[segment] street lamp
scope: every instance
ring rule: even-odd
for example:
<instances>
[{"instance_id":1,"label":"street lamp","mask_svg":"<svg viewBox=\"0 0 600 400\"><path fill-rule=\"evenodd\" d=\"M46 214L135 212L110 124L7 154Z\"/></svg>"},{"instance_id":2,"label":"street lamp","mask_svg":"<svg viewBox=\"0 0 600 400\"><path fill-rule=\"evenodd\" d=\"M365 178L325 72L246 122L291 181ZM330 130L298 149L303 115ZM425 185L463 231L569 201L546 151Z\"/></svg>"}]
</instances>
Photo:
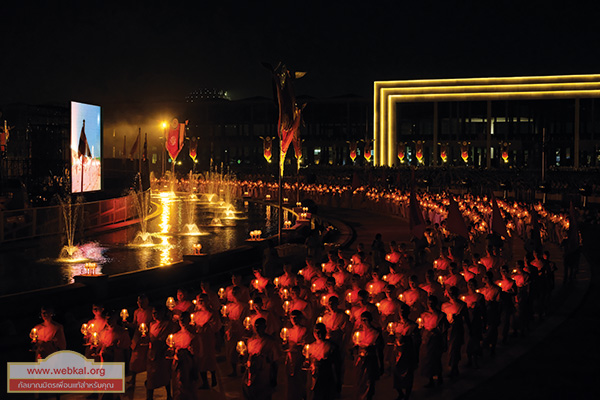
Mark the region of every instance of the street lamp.
<instances>
[{"instance_id":1,"label":"street lamp","mask_svg":"<svg viewBox=\"0 0 600 400\"><path fill-rule=\"evenodd\" d=\"M166 133L167 123L166 121L162 121L163 135L164 142L162 148L162 175L160 176L164 177L165 173L166 159L166 139L167 141Z\"/></svg>"}]
</instances>

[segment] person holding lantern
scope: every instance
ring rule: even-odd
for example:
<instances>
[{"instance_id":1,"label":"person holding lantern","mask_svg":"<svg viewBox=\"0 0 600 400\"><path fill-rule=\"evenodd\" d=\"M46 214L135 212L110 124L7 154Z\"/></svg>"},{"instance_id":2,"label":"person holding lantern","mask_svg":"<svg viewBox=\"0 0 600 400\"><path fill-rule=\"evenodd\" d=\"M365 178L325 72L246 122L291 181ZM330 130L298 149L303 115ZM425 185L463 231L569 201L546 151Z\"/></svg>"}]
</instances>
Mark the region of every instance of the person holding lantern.
<instances>
[{"instance_id":1,"label":"person holding lantern","mask_svg":"<svg viewBox=\"0 0 600 400\"><path fill-rule=\"evenodd\" d=\"M191 322L195 327L196 332L194 357L195 357L199 373L202 380L202 389L209 389L208 376L208 370L211 374L211 387L217 386L216 372L217 366L217 361L216 336L220 329L221 323L216 311L210 307L210 300L207 294L202 293L197 296L196 309L193 314L193 318Z\"/></svg>"},{"instance_id":2,"label":"person holding lantern","mask_svg":"<svg viewBox=\"0 0 600 400\"><path fill-rule=\"evenodd\" d=\"M458 365L461 358L462 351L462 347L464 343L464 339L465 325L469 326L468 310L466 303L459 298L459 291L456 286L452 286L447 289L448 302L443 303L441 309L446 314L446 318L449 324L448 333L448 348L449 364L451 368L450 377L453 378L458 377L459 373Z\"/></svg>"},{"instance_id":3,"label":"person holding lantern","mask_svg":"<svg viewBox=\"0 0 600 400\"><path fill-rule=\"evenodd\" d=\"M338 396L341 395L342 386L345 369L345 356L351 334L350 335L351 324L348 315L339 308L339 299L335 296L330 296L328 303L328 308L323 317L322 318L322 322L325 326L327 331L326 333L328 338L336 345L339 350L340 361L337 365L338 369L336 373L337 375L337 385L336 389Z\"/></svg>"},{"instance_id":4,"label":"person holding lantern","mask_svg":"<svg viewBox=\"0 0 600 400\"><path fill-rule=\"evenodd\" d=\"M175 326L168 316L164 306L158 305L153 308L152 314L154 319L150 324L148 331L149 347L147 359L147 365L146 396L147 400L152 400L155 388L165 387L168 400L172 400L171 393L171 360L167 359L167 353L168 347L166 341L170 334L175 331Z\"/></svg>"},{"instance_id":5,"label":"person holding lantern","mask_svg":"<svg viewBox=\"0 0 600 400\"><path fill-rule=\"evenodd\" d=\"M248 300L243 299L242 296L245 296L245 292L238 286L234 286L231 291L233 301L226 304L222 307L221 312L224 319L225 331L225 342L227 359L232 367L232 371L229 376L233 377L237 376L237 369L238 359L236 349L236 345L244 336L245 330L243 322L249 313L248 304Z\"/></svg>"},{"instance_id":6,"label":"person holding lantern","mask_svg":"<svg viewBox=\"0 0 600 400\"><path fill-rule=\"evenodd\" d=\"M373 325L373 316L369 311L365 311L360 316L360 325L353 335L353 339L354 347L353 351L355 372L355 388L357 392L357 398L363 400L370 400L374 397L375 391L375 384L383 372L383 353L384 343L380 330Z\"/></svg>"},{"instance_id":7,"label":"person holding lantern","mask_svg":"<svg viewBox=\"0 0 600 400\"><path fill-rule=\"evenodd\" d=\"M171 368L171 379L173 391L173 400L193 400L196 398L195 393L195 383L197 379L195 375L193 347L195 336L194 328L191 324L190 314L186 311L180 313L179 324L179 331L168 336L166 342L169 347L169 351L173 352Z\"/></svg>"},{"instance_id":8,"label":"person holding lantern","mask_svg":"<svg viewBox=\"0 0 600 400\"><path fill-rule=\"evenodd\" d=\"M245 368L243 389L244 397L249 400L270 400L276 380L276 365L281 357L281 350L280 345L276 339L266 333L266 320L263 318L259 318L255 321L254 328L255 332L252 337L248 339L247 348L247 355L244 356L245 360Z\"/></svg>"},{"instance_id":9,"label":"person holding lantern","mask_svg":"<svg viewBox=\"0 0 600 400\"><path fill-rule=\"evenodd\" d=\"M429 296L427 300L427 310L421 314L420 323L423 327L422 336L422 343L424 347L423 357L420 361L422 366L422 375L429 379L429 383L425 387L430 388L434 387L434 377L437 377L437 382L439 386L443 383L442 368L442 356L447 347L447 337L448 323L444 313L439 309L438 300L435 296Z\"/></svg>"},{"instance_id":10,"label":"person holding lantern","mask_svg":"<svg viewBox=\"0 0 600 400\"><path fill-rule=\"evenodd\" d=\"M100 332L99 339L99 354L102 362L121 362L125 360L125 351L130 347L131 341L127 330L118 324L119 317L115 311L105 313L105 318L107 322L104 329Z\"/></svg>"},{"instance_id":11,"label":"person holding lantern","mask_svg":"<svg viewBox=\"0 0 600 400\"><path fill-rule=\"evenodd\" d=\"M174 320L177 320L183 312L191 312L194 310L194 306L193 302L189 300L188 296L188 292L185 288L181 288L177 290L177 299L174 306L172 310Z\"/></svg>"},{"instance_id":12,"label":"person holding lantern","mask_svg":"<svg viewBox=\"0 0 600 400\"><path fill-rule=\"evenodd\" d=\"M83 333L86 348L85 353L86 358L93 359L98 362L100 361L100 357L97 351L98 341L100 333L104 328L106 324L106 319L104 313L104 307L101 303L95 302L92 307L94 318L88 321L87 328Z\"/></svg>"},{"instance_id":13,"label":"person holding lantern","mask_svg":"<svg viewBox=\"0 0 600 400\"><path fill-rule=\"evenodd\" d=\"M394 361L392 372L394 389L398 392L398 399L404 399L408 400L412 391L414 380L414 372L418 364L419 354L419 349L421 342L420 330L415 322L409 319L410 308L404 304L399 311L399 320L395 323L393 323L391 331L392 332Z\"/></svg>"},{"instance_id":14,"label":"person holding lantern","mask_svg":"<svg viewBox=\"0 0 600 400\"><path fill-rule=\"evenodd\" d=\"M285 360L285 368L287 380L286 391L286 399L291 400L299 400L306 399L306 388L307 376L306 371L303 367L302 351L304 347L311 340L302 312L298 310L291 311L291 320L292 328L282 328L280 335L286 355Z\"/></svg>"},{"instance_id":15,"label":"person holding lantern","mask_svg":"<svg viewBox=\"0 0 600 400\"><path fill-rule=\"evenodd\" d=\"M495 356L495 351L498 338L498 329L500 322L501 302L500 304L501 288L494 283L492 271L488 271L483 277L484 287L480 291L484 296L486 303L486 323L487 321L486 332L483 341L484 347L490 348L491 356Z\"/></svg>"},{"instance_id":16,"label":"person holding lantern","mask_svg":"<svg viewBox=\"0 0 600 400\"><path fill-rule=\"evenodd\" d=\"M470 323L468 327L468 340L466 346L466 352L468 359L467 367L472 366L479 369L479 363L478 361L482 354L482 348L481 343L483 338L483 334L486 318L485 314L486 308L485 299L483 295L477 291L477 283L476 279L470 279L467 283L467 294L461 297L462 300L466 302L468 310Z\"/></svg>"},{"instance_id":17,"label":"person holding lantern","mask_svg":"<svg viewBox=\"0 0 600 400\"><path fill-rule=\"evenodd\" d=\"M50 354L66 349L66 341L63 326L53 320L54 310L51 306L43 306L41 309L40 316L43 322L35 326L30 333L36 360L47 358Z\"/></svg>"},{"instance_id":18,"label":"person holding lantern","mask_svg":"<svg viewBox=\"0 0 600 400\"><path fill-rule=\"evenodd\" d=\"M130 386L135 387L135 382L137 373L146 371L148 344L148 340L146 336L142 334L140 327L143 323L144 327L142 330L146 329L152 321L152 310L149 306L149 299L144 293L138 296L137 302L138 307L134 312L133 321L128 325L133 331L133 335L131 341L131 354L129 366L129 369L132 375Z\"/></svg>"},{"instance_id":19,"label":"person holding lantern","mask_svg":"<svg viewBox=\"0 0 600 400\"><path fill-rule=\"evenodd\" d=\"M316 323L314 330L314 336L315 340L310 346L307 352L309 357L311 376L311 386L312 400L328 400L333 398L340 394L338 390L342 385L340 371L342 370L341 365L342 361L340 349L335 343L327 338L327 329L323 323Z\"/></svg>"}]
</instances>

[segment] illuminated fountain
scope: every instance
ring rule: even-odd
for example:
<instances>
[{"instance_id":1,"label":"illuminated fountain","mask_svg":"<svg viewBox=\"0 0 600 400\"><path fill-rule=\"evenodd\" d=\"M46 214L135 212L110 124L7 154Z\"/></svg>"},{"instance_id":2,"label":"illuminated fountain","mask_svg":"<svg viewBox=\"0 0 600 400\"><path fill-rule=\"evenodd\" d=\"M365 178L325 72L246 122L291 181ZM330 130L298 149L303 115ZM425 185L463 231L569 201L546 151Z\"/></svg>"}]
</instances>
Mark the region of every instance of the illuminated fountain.
<instances>
[{"instance_id":1,"label":"illuminated fountain","mask_svg":"<svg viewBox=\"0 0 600 400\"><path fill-rule=\"evenodd\" d=\"M87 260L80 248L74 244L75 233L76 231L77 218L82 201L80 197L74 206L72 203L71 197L67 197L66 201L59 197L60 206L63 217L66 241L66 245L63 246L59 254L58 262L67 262L71 263L84 262Z\"/></svg>"},{"instance_id":2,"label":"illuminated fountain","mask_svg":"<svg viewBox=\"0 0 600 400\"><path fill-rule=\"evenodd\" d=\"M136 235L130 245L137 247L145 247L154 246L155 244L153 240L152 235L147 229L147 224L149 204L149 193L141 191L132 191L130 195L137 209L140 227L140 231L136 233Z\"/></svg>"}]
</instances>

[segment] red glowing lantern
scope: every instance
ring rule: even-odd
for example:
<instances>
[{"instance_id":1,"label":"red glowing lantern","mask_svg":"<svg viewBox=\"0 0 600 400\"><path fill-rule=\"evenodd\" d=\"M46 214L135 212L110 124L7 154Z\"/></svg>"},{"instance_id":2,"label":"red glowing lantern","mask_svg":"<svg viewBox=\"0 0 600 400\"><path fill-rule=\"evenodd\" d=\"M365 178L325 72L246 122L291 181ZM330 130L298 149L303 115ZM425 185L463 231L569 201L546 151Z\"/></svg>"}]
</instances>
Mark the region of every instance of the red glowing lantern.
<instances>
[{"instance_id":1,"label":"red glowing lantern","mask_svg":"<svg viewBox=\"0 0 600 400\"><path fill-rule=\"evenodd\" d=\"M272 138L270 137L260 137L263 141L263 152L265 160L270 163L271 162L272 154Z\"/></svg>"},{"instance_id":2,"label":"red glowing lantern","mask_svg":"<svg viewBox=\"0 0 600 400\"><path fill-rule=\"evenodd\" d=\"M401 163L403 163L405 162L406 152L406 144L404 143L398 143L398 147L397 154L398 152L398 157Z\"/></svg>"},{"instance_id":3,"label":"red glowing lantern","mask_svg":"<svg viewBox=\"0 0 600 400\"><path fill-rule=\"evenodd\" d=\"M357 142L355 141L350 141L349 144L350 154L349 154L352 161L354 162L357 156Z\"/></svg>"},{"instance_id":4,"label":"red glowing lantern","mask_svg":"<svg viewBox=\"0 0 600 400\"><path fill-rule=\"evenodd\" d=\"M469 143L465 141L461 143L461 157L465 163L467 163L469 159Z\"/></svg>"},{"instance_id":5,"label":"red glowing lantern","mask_svg":"<svg viewBox=\"0 0 600 400\"><path fill-rule=\"evenodd\" d=\"M365 143L364 152L364 156L367 162L370 162L370 160L372 156L372 141L370 140L366 140Z\"/></svg>"},{"instance_id":6,"label":"red glowing lantern","mask_svg":"<svg viewBox=\"0 0 600 400\"><path fill-rule=\"evenodd\" d=\"M447 161L447 156L448 158L447 151L447 146L446 144L442 144L441 146L440 153L440 157L443 163L446 163Z\"/></svg>"},{"instance_id":7,"label":"red glowing lantern","mask_svg":"<svg viewBox=\"0 0 600 400\"><path fill-rule=\"evenodd\" d=\"M417 160L421 165L423 162L423 156L424 158L423 149L423 143L422 141L418 141L416 142L415 151L415 155L417 159Z\"/></svg>"},{"instance_id":8,"label":"red glowing lantern","mask_svg":"<svg viewBox=\"0 0 600 400\"><path fill-rule=\"evenodd\" d=\"M197 156L197 137L191 137L190 142L189 152L189 156L195 161Z\"/></svg>"},{"instance_id":9,"label":"red glowing lantern","mask_svg":"<svg viewBox=\"0 0 600 400\"><path fill-rule=\"evenodd\" d=\"M502 144L502 149L501 158L503 159L504 163L508 163L509 159L509 155L508 151L509 143L505 142L503 143Z\"/></svg>"}]
</instances>

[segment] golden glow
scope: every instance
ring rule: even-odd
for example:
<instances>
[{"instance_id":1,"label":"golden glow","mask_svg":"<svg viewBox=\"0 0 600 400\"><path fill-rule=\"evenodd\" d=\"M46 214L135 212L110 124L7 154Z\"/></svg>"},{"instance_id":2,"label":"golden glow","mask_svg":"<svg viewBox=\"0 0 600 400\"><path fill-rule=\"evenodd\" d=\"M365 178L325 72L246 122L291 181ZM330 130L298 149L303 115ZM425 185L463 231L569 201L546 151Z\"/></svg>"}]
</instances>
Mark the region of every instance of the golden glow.
<instances>
[{"instance_id":1,"label":"golden glow","mask_svg":"<svg viewBox=\"0 0 600 400\"><path fill-rule=\"evenodd\" d=\"M374 81L374 126L373 139L375 144L374 149L374 166L392 166L398 162L395 154L396 146L396 104L400 102L474 101L519 100L595 98L600 96L600 74L588 75L566 75L476 78Z\"/></svg>"}]
</instances>

